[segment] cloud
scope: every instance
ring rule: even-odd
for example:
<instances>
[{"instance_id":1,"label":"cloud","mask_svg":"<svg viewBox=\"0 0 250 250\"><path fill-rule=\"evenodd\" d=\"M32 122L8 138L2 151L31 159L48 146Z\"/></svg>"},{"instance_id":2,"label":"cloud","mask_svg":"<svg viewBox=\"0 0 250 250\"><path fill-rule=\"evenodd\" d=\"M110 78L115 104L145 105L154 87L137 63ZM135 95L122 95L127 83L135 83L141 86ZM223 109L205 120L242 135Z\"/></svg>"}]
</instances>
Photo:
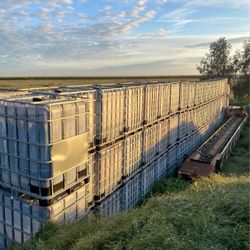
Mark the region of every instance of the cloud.
<instances>
[{"instance_id":1,"label":"cloud","mask_svg":"<svg viewBox=\"0 0 250 250\"><path fill-rule=\"evenodd\" d=\"M225 7L234 9L237 8L241 8L244 6L249 7L249 1L247 0L232 1L224 0L205 0L207 1L194 0L184 1L186 0L181 0L177 2L183 3L180 7L173 10L164 14L160 17L160 20L165 22L174 23L175 26L179 27L183 27L188 24L190 23L194 23L207 21L211 21L211 19L211 18L204 19L200 18L195 18L194 14L198 12L199 12L200 9L210 7L218 8L219 7ZM232 20L232 16L231 18L219 16L220 17L216 17L212 18L212 20L216 20L220 21L225 20ZM239 18L238 16L234 18L235 20Z\"/></svg>"},{"instance_id":2,"label":"cloud","mask_svg":"<svg viewBox=\"0 0 250 250\"><path fill-rule=\"evenodd\" d=\"M190 22L191 22L191 20L186 18L190 16L191 13L192 15L197 11L194 9L190 9L186 7L182 7L177 9L176 9L161 16L161 19L166 20L173 23L177 26L184 25Z\"/></svg>"},{"instance_id":3,"label":"cloud","mask_svg":"<svg viewBox=\"0 0 250 250\"><path fill-rule=\"evenodd\" d=\"M244 41L245 41L250 38L246 36L242 37L240 37L229 39L227 39L229 43L234 44L240 43L242 45ZM184 46L187 48L209 48L210 44L214 41L209 41L211 42L201 43L200 43L192 45Z\"/></svg>"},{"instance_id":4,"label":"cloud","mask_svg":"<svg viewBox=\"0 0 250 250\"><path fill-rule=\"evenodd\" d=\"M62 4L65 4L63 3L68 4L70 4L68 5L72 4L72 0L61 0Z\"/></svg>"},{"instance_id":5,"label":"cloud","mask_svg":"<svg viewBox=\"0 0 250 250\"><path fill-rule=\"evenodd\" d=\"M180 65L198 63L195 60L204 54L205 48L197 46L197 41L202 44L206 44L219 36L206 36L202 35L188 37L174 36L173 30L184 26L189 22L209 22L204 18L194 18L194 14L199 10L201 3L191 0L194 8L186 1L178 0L178 5L172 0L168 1L175 6L182 6L166 13L168 2L162 0L147 1L143 0L139 1L125 0L123 6L112 0L107 1L108 5L103 5L99 2L80 0L32 0L25 0L19 1L8 0L0 2L0 74L39 74L44 73L57 75L74 73L75 74L97 74L99 69L103 73L105 69L110 73L115 72L121 72L124 66L124 72L136 72L136 66L141 73L144 66L150 74L164 71L163 67L159 67L159 63L164 61L164 65L175 72ZM211 5L213 0L207 0ZM186 66L189 70L192 66ZM85 2L89 4L80 4ZM189 48L185 46L194 46ZM158 66L162 71L158 70Z\"/></svg>"},{"instance_id":6,"label":"cloud","mask_svg":"<svg viewBox=\"0 0 250 250\"><path fill-rule=\"evenodd\" d=\"M136 6L131 10L131 14L133 17L137 17L141 12L145 10L145 6L147 2L147 0L139 0Z\"/></svg>"},{"instance_id":7,"label":"cloud","mask_svg":"<svg viewBox=\"0 0 250 250\"><path fill-rule=\"evenodd\" d=\"M156 33L156 37L163 38L161 37L166 37L167 36L167 32L166 29L162 28L161 28L159 29L158 29Z\"/></svg>"},{"instance_id":8,"label":"cloud","mask_svg":"<svg viewBox=\"0 0 250 250\"><path fill-rule=\"evenodd\" d=\"M131 57L133 48L138 44L136 40L132 40L126 39L135 28L153 18L157 13L153 10L149 10L136 16L128 16L128 12L124 11L114 12L112 7L106 6L99 14L103 19L95 18L99 21L92 22L82 10L76 13L71 1L66 0L44 1L47 4L41 4L41 2L35 0L33 5L34 11L30 12L31 5L29 1L24 0L23 5L17 5L16 2L5 4L3 8L9 8L8 14L0 17L0 24L2 24L0 30L0 38L2 41L0 49L0 64L6 64L5 59L11 57L7 64L24 65L28 65L32 62L37 65L50 62L57 65L61 60L65 62L74 60L81 64L83 57L87 62L97 59L103 55L103 58L115 56L119 53ZM140 1L137 6L143 7L147 1ZM16 8L20 8L17 16L16 13ZM22 17L22 26L18 23ZM69 19L74 17L74 23Z\"/></svg>"},{"instance_id":9,"label":"cloud","mask_svg":"<svg viewBox=\"0 0 250 250\"><path fill-rule=\"evenodd\" d=\"M169 1L167 0L156 0L156 3L160 5L163 5L167 3Z\"/></svg>"},{"instance_id":10,"label":"cloud","mask_svg":"<svg viewBox=\"0 0 250 250\"><path fill-rule=\"evenodd\" d=\"M139 0L138 2L138 6L145 6L145 5L147 2L147 0Z\"/></svg>"}]
</instances>

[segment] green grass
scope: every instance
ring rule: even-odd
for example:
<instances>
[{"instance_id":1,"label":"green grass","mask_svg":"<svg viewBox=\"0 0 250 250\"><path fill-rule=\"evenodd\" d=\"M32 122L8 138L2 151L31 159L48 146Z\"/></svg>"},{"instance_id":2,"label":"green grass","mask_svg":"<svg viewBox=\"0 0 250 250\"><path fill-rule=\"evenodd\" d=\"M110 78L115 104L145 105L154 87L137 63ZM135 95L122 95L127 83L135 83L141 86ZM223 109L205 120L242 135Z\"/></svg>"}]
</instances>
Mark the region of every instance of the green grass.
<instances>
[{"instance_id":1,"label":"green grass","mask_svg":"<svg viewBox=\"0 0 250 250\"><path fill-rule=\"evenodd\" d=\"M237 106L242 106L249 105L250 101L250 96L248 95L244 95L246 96L237 99L237 98L230 100L230 105Z\"/></svg>"},{"instance_id":2,"label":"green grass","mask_svg":"<svg viewBox=\"0 0 250 250\"><path fill-rule=\"evenodd\" d=\"M50 224L32 240L21 246L12 246L11 249L28 249L32 250L47 249L63 249L67 250L94 249L132 249L164 249L203 250L249 249L249 141L249 123L244 129L233 153L223 165L222 172L210 178L203 178L192 184L175 178L164 179L156 184L151 194L143 202L141 206L111 218L93 218L82 220L76 223L67 225L58 225Z\"/></svg>"}]
</instances>

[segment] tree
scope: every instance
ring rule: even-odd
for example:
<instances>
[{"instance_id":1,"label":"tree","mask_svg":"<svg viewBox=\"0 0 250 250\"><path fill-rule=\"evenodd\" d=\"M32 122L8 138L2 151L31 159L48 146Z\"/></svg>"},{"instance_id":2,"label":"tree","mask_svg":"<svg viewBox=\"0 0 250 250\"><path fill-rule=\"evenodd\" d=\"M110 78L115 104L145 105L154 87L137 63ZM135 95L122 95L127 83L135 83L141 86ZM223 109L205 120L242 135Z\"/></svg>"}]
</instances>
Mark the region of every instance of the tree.
<instances>
[{"instance_id":1,"label":"tree","mask_svg":"<svg viewBox=\"0 0 250 250\"><path fill-rule=\"evenodd\" d=\"M201 61L199 66L197 66L197 70L199 71L202 76L202 78L227 77L231 86L234 96L239 100L244 103L248 103L250 100L249 94L250 72L250 38L244 42L243 49L235 52L233 56L230 55L231 49L231 44L223 37L217 40L210 45L209 51Z\"/></svg>"},{"instance_id":2,"label":"tree","mask_svg":"<svg viewBox=\"0 0 250 250\"><path fill-rule=\"evenodd\" d=\"M240 73L241 73L245 75L250 75L250 37L248 40L244 42L243 49L240 61L239 68Z\"/></svg>"},{"instance_id":3,"label":"tree","mask_svg":"<svg viewBox=\"0 0 250 250\"><path fill-rule=\"evenodd\" d=\"M234 60L238 57L232 58L230 55L231 48L231 44L230 44L224 37L220 38L216 41L212 43L211 43L209 51L206 55L201 61L199 66L197 66L197 70L206 78L219 77L225 77L230 78L235 71L236 69L234 64Z\"/></svg>"},{"instance_id":4,"label":"tree","mask_svg":"<svg viewBox=\"0 0 250 250\"><path fill-rule=\"evenodd\" d=\"M233 84L231 84L234 95L240 102L245 103L249 103L250 101L249 91L250 83L250 37L248 40L244 42L243 49L242 51L236 51L236 52L234 56L234 62L236 66L236 70L238 74L235 78L233 82Z\"/></svg>"}]
</instances>

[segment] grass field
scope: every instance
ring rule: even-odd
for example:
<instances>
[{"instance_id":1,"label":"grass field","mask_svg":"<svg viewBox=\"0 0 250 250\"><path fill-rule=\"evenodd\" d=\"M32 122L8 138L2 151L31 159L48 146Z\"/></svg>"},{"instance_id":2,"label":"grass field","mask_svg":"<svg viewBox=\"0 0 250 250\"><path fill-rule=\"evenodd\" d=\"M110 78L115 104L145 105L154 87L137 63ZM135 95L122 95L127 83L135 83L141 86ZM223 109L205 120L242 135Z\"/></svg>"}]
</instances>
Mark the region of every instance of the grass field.
<instances>
[{"instance_id":1,"label":"grass field","mask_svg":"<svg viewBox=\"0 0 250 250\"><path fill-rule=\"evenodd\" d=\"M0 78L0 90L9 89L31 88L42 87L64 86L73 85L85 85L98 84L119 83L123 83L135 81L140 82L140 81L155 80L167 80L176 81L183 80L181 81L190 80L199 80L199 76L183 76L145 76L137 77L133 76L129 77L37 77L35 78L29 77L9 78L11 77Z\"/></svg>"},{"instance_id":2,"label":"grass field","mask_svg":"<svg viewBox=\"0 0 250 250\"><path fill-rule=\"evenodd\" d=\"M157 183L148 198L144 200L140 206L126 213L110 218L82 220L73 224L60 226L51 224L31 241L22 246L14 246L10 249L51 249L69 249L73 250L88 249L144 249L150 249L217 250L240 250L249 249L249 186L250 182L249 175L249 123L244 128L241 136L231 156L223 165L222 172L210 178L203 178L192 184L175 178L165 179Z\"/></svg>"}]
</instances>

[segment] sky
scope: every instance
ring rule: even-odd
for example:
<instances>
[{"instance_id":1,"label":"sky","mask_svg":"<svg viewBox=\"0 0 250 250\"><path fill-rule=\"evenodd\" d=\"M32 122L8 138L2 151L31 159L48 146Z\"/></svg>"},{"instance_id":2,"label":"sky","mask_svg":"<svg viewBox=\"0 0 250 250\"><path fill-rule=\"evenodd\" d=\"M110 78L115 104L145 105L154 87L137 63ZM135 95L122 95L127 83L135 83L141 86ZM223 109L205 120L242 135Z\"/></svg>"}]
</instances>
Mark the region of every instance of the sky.
<instances>
[{"instance_id":1,"label":"sky","mask_svg":"<svg viewBox=\"0 0 250 250\"><path fill-rule=\"evenodd\" d=\"M170 75L197 74L196 66L208 50L210 43L223 36L229 40L235 50L241 48L243 43L250 35L250 8L249 0L137 0L19 0L0 0L0 76L76 76L137 75Z\"/></svg>"}]
</instances>

